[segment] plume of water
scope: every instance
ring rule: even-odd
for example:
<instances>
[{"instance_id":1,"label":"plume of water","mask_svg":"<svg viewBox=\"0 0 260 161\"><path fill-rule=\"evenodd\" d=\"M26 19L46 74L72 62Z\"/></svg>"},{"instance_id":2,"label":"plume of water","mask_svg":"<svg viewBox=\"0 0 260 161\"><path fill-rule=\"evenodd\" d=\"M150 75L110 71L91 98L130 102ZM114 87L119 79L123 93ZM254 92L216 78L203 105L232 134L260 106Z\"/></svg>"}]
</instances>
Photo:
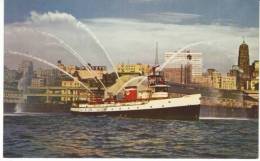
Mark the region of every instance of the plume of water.
<instances>
[{"instance_id":1,"label":"plume of water","mask_svg":"<svg viewBox=\"0 0 260 161\"><path fill-rule=\"evenodd\" d=\"M62 22L66 21L66 23L69 23L80 29L81 29L86 32L92 37L97 45L99 45L99 46L104 53L108 60L112 66L116 74L118 79L120 80L120 79L114 64L111 58L108 53L108 52L103 45L92 31L84 24L71 15L69 14L56 12L56 13L51 12L41 15L36 12L31 12L31 16L30 20L35 23L37 23L46 22L46 21L51 23L57 20Z\"/></svg>"},{"instance_id":2,"label":"plume of water","mask_svg":"<svg viewBox=\"0 0 260 161\"><path fill-rule=\"evenodd\" d=\"M91 36L94 40L99 46L102 50L106 56L112 66L112 67L116 74L118 79L120 80L120 78L118 74L117 70L108 52L103 45L92 31L85 25L79 21L78 20L76 25L84 30L89 34L91 35Z\"/></svg>"},{"instance_id":3,"label":"plume of water","mask_svg":"<svg viewBox=\"0 0 260 161\"><path fill-rule=\"evenodd\" d=\"M141 80L137 85L138 88L147 78L148 77L145 77L141 79Z\"/></svg>"},{"instance_id":4,"label":"plume of water","mask_svg":"<svg viewBox=\"0 0 260 161\"><path fill-rule=\"evenodd\" d=\"M56 36L49 33L44 32L40 31L39 32L54 39L58 41L62 46L63 47L69 52L75 56L80 62L88 71L89 72L95 77L94 79L97 83L96 79L98 80L105 90L107 90L105 86L102 81L98 78L97 74L94 72L93 71L88 65L87 63L83 58L82 56L81 58L81 55L65 42L63 40Z\"/></svg>"},{"instance_id":5,"label":"plume of water","mask_svg":"<svg viewBox=\"0 0 260 161\"><path fill-rule=\"evenodd\" d=\"M49 62L40 58L27 54L15 51L11 51L9 50L6 52L10 54L17 55L27 57L35 60L50 66L62 72L71 78L75 81L79 83L88 91L93 94L93 93L85 84L78 80L70 74L57 66L56 65Z\"/></svg>"},{"instance_id":6,"label":"plume of water","mask_svg":"<svg viewBox=\"0 0 260 161\"><path fill-rule=\"evenodd\" d=\"M79 52L77 52L70 46L61 39L58 37L49 33L43 32L39 32L47 36L51 37L56 40L61 44L62 44L62 48L63 47L77 58L83 66L85 66L88 71L93 75L94 75L96 79L93 80L97 81L95 80L97 79L101 84L105 90L107 90L105 86L102 81L98 78L97 74L94 72L93 71L87 64L87 63L80 54L77 53Z\"/></svg>"},{"instance_id":7,"label":"plume of water","mask_svg":"<svg viewBox=\"0 0 260 161\"><path fill-rule=\"evenodd\" d=\"M177 53L173 55L165 62L159 67L159 71L163 70L168 63L171 62L175 62L175 60L173 60L174 58L184 50L190 47L195 46L202 44L209 44L212 42L208 41L200 41L198 42L192 43L185 46L177 51ZM143 78L137 85L137 87L141 85L146 79L147 78Z\"/></svg>"},{"instance_id":8,"label":"plume of water","mask_svg":"<svg viewBox=\"0 0 260 161\"><path fill-rule=\"evenodd\" d=\"M143 77L139 82L137 85L138 88L147 78L148 77ZM172 62L176 62L178 60L172 60L174 61L170 61ZM150 72L150 74L151 74L151 73Z\"/></svg>"},{"instance_id":9,"label":"plume of water","mask_svg":"<svg viewBox=\"0 0 260 161\"><path fill-rule=\"evenodd\" d=\"M137 85L138 88L147 78L148 77L144 77ZM171 62L176 62L178 60L174 60ZM186 60L186 62L187 62L187 61Z\"/></svg>"},{"instance_id":10,"label":"plume of water","mask_svg":"<svg viewBox=\"0 0 260 161\"><path fill-rule=\"evenodd\" d=\"M14 108L15 112L16 113L22 113L23 112L23 108L21 103L17 103L15 106L15 110Z\"/></svg>"},{"instance_id":11,"label":"plume of water","mask_svg":"<svg viewBox=\"0 0 260 161\"><path fill-rule=\"evenodd\" d=\"M129 84L134 81L138 80L142 78L146 78L146 76L137 76L139 77L135 77L129 80L121 86L119 90L117 90L115 94L117 95L120 91L121 91Z\"/></svg>"},{"instance_id":12,"label":"plume of water","mask_svg":"<svg viewBox=\"0 0 260 161\"><path fill-rule=\"evenodd\" d=\"M165 68L165 66L169 63L179 54L186 49L190 47L195 46L202 44L208 44L208 45L212 42L208 41L201 41L193 43L192 43L185 46L177 51L177 53L173 55L165 62L159 67L159 71L160 71Z\"/></svg>"},{"instance_id":13,"label":"plume of water","mask_svg":"<svg viewBox=\"0 0 260 161\"><path fill-rule=\"evenodd\" d=\"M20 80L19 79L17 89L22 92L23 95L27 90L27 87L30 85L33 75L32 76L33 72L33 66L32 62L27 61L29 62L24 62L22 63L26 63L26 64L22 71L22 76ZM22 106L23 106L20 102L24 101L23 100L22 98L19 98L19 103L16 104L15 109L15 113L21 113L23 111Z\"/></svg>"},{"instance_id":14,"label":"plume of water","mask_svg":"<svg viewBox=\"0 0 260 161\"><path fill-rule=\"evenodd\" d=\"M52 34L46 32L40 31L34 29L30 29L33 31L41 34L48 37L52 38L60 43L63 48L77 58L84 67L86 67L87 71L91 73L96 78L92 78L97 82L97 80L98 80L105 90L105 91L107 90L105 86L102 81L98 78L97 74L89 67L87 63L79 53L73 49L73 48L60 38ZM25 31L28 28L24 28ZM23 31L22 29L21 31Z\"/></svg>"}]
</instances>

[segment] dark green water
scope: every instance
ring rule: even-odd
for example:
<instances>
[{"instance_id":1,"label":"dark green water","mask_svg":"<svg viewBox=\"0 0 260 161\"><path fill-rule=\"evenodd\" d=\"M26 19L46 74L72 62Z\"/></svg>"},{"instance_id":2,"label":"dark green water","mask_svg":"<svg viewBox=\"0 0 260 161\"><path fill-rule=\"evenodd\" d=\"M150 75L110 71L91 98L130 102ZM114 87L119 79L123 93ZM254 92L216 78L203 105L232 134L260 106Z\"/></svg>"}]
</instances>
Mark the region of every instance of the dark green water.
<instances>
[{"instance_id":1,"label":"dark green water","mask_svg":"<svg viewBox=\"0 0 260 161\"><path fill-rule=\"evenodd\" d=\"M69 114L61 114L57 115L51 114L10 114L4 116L4 157L73 157L88 157L123 158L258 158L258 120L215 120L185 121L168 121L158 120L117 118L105 117L95 117L73 116Z\"/></svg>"}]
</instances>

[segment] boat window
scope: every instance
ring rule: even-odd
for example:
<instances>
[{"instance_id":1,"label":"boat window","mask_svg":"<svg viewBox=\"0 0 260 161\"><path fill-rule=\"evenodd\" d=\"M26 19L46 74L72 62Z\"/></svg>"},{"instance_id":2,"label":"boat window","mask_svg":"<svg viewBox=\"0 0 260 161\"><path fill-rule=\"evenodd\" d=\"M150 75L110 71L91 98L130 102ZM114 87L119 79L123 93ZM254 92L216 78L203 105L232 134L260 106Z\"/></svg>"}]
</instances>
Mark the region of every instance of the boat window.
<instances>
[{"instance_id":1,"label":"boat window","mask_svg":"<svg viewBox=\"0 0 260 161\"><path fill-rule=\"evenodd\" d=\"M155 92L168 92L168 88L166 87L156 87L155 90Z\"/></svg>"}]
</instances>

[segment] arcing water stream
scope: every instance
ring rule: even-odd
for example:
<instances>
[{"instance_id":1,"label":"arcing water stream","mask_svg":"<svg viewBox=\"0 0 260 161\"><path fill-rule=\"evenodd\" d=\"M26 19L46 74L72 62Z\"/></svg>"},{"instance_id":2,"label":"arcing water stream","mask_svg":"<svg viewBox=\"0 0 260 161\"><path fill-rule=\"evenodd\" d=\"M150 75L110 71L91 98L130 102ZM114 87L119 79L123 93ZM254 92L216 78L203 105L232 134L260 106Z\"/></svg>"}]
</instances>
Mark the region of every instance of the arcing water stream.
<instances>
[{"instance_id":1,"label":"arcing water stream","mask_svg":"<svg viewBox=\"0 0 260 161\"><path fill-rule=\"evenodd\" d=\"M85 60L71 47L61 39L56 36L49 33L44 32L40 31L36 31L46 36L53 38L59 42L64 48L72 54L85 66L86 66L86 68L90 73L91 68L89 69ZM100 47L101 48L111 64L119 80L120 80L119 76L117 72L114 64L112 60L107 51L102 44L97 38L93 32L85 25L79 21L77 20L76 26L79 27L91 35L91 36ZM173 59L184 50L189 47L198 45L203 44L209 44L209 42L207 41L199 41L201 42L197 42L189 44L178 50L176 54L172 55L167 61L160 66L159 71L163 70L168 63L171 62L172 62ZM134 78L130 79L130 80L122 85L122 87L115 93L117 94L128 84L133 81L137 79L140 79L140 77ZM137 84L137 87L141 85L146 79L146 77L142 76L142 80ZM106 92L106 88L105 86L100 79L99 80L97 76L95 76L99 81L101 83L105 90ZM92 71L92 74L97 74Z\"/></svg>"},{"instance_id":2,"label":"arcing water stream","mask_svg":"<svg viewBox=\"0 0 260 161\"><path fill-rule=\"evenodd\" d=\"M172 55L168 60L159 67L159 71L163 70L167 64L173 60L176 56L186 49L190 47L195 46L202 44L207 44L208 45L211 43L208 41L199 41L201 42L197 42L189 44L178 50L176 54Z\"/></svg>"},{"instance_id":3,"label":"arcing water stream","mask_svg":"<svg viewBox=\"0 0 260 161\"><path fill-rule=\"evenodd\" d=\"M93 94L93 93L85 84L78 80L70 74L57 66L56 65L49 62L40 58L27 54L15 51L12 51L8 50L7 53L9 54L22 56L30 58L38 61L45 64L50 66L62 72L71 78L75 81L79 83L88 91Z\"/></svg>"},{"instance_id":4,"label":"arcing water stream","mask_svg":"<svg viewBox=\"0 0 260 161\"><path fill-rule=\"evenodd\" d=\"M166 66L168 64L171 62L175 62L177 60L173 60L176 56L186 49L190 47L195 46L202 44L210 44L210 42L208 41L199 41L201 42L197 42L189 44L178 50L176 54L172 55L168 60L159 67L159 71L163 70ZM137 85L137 87L141 85L146 79L146 77L144 77Z\"/></svg>"},{"instance_id":5,"label":"arcing water stream","mask_svg":"<svg viewBox=\"0 0 260 161\"><path fill-rule=\"evenodd\" d=\"M54 39L60 43L64 49L68 51L71 54L77 58L80 62L87 70L89 72L93 75L94 75L95 78L93 78L97 83L96 79L98 80L103 87L105 91L107 90L105 85L103 83L98 77L96 73L89 67L87 63L79 53L73 49L73 48L60 38L52 34L46 32L40 31L34 29L30 29L33 31L39 33L43 35ZM25 30L29 28L24 28Z\"/></svg>"},{"instance_id":6,"label":"arcing water stream","mask_svg":"<svg viewBox=\"0 0 260 161\"><path fill-rule=\"evenodd\" d=\"M80 54L79 55L77 51L76 51L70 46L61 39L58 37L49 33L44 32L40 31L38 31L38 32L50 37L51 37L58 41L63 47L77 58L80 62L91 74L95 76L95 78L93 78L96 82L96 78L98 80L105 90L105 91L107 90L105 85L103 83L98 77L96 73L92 71L94 70L91 69L91 67L89 67L87 63Z\"/></svg>"},{"instance_id":7,"label":"arcing water stream","mask_svg":"<svg viewBox=\"0 0 260 161\"><path fill-rule=\"evenodd\" d=\"M90 35L94 40L97 45L99 45L99 46L109 61L112 66L113 69L119 81L120 79L120 78L118 74L117 70L108 52L103 45L96 36L86 25L79 21L80 20L75 19L76 23L75 24L76 26L82 29ZM51 34L42 32L42 34L44 34L53 38L57 40L62 44L69 50L73 53L73 55L77 57L81 63L86 64L84 65L88 64L84 61L81 60L84 60L77 52L62 40L56 36L52 35ZM101 83L105 90L106 90L106 88L103 83L99 80L100 84Z\"/></svg>"},{"instance_id":8,"label":"arcing water stream","mask_svg":"<svg viewBox=\"0 0 260 161\"><path fill-rule=\"evenodd\" d=\"M94 40L100 47L106 56L112 66L112 67L116 74L118 79L120 80L120 78L118 74L117 70L108 52L103 45L92 31L84 24L77 20L77 24L76 25L81 28L89 34L91 35L91 36Z\"/></svg>"},{"instance_id":9,"label":"arcing water stream","mask_svg":"<svg viewBox=\"0 0 260 161\"><path fill-rule=\"evenodd\" d=\"M119 90L117 90L115 94L117 95L119 92L123 90L123 88L124 88L129 84L134 81L142 78L146 78L146 76L137 76L139 77L135 77L129 80L120 87Z\"/></svg>"}]
</instances>

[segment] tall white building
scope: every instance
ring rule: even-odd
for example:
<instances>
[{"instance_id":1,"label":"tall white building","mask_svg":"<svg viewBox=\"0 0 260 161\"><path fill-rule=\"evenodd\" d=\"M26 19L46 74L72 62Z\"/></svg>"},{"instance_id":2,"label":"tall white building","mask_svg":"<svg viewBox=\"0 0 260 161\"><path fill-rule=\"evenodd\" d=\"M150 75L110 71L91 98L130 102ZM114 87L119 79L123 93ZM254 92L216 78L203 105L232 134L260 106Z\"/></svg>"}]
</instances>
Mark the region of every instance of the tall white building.
<instances>
[{"instance_id":1,"label":"tall white building","mask_svg":"<svg viewBox=\"0 0 260 161\"><path fill-rule=\"evenodd\" d=\"M180 68L182 64L183 67L188 61L192 66L192 76L201 76L203 71L202 62L202 53L194 53L189 51L185 51L178 54L176 53L178 52L165 52L164 56L165 60L165 62L170 59L173 55L175 55L171 61L164 67L166 68Z\"/></svg>"}]
</instances>

